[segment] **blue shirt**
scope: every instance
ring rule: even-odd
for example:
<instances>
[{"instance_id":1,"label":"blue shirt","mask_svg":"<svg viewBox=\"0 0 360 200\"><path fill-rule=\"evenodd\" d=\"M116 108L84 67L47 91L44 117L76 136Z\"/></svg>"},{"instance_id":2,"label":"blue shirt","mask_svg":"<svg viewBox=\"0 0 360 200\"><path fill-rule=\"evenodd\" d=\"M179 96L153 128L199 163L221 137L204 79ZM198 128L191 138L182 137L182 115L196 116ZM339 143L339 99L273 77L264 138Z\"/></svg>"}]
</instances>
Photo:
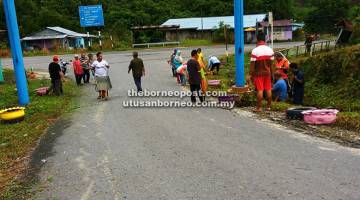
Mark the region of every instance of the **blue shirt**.
<instances>
[{"instance_id":1,"label":"blue shirt","mask_svg":"<svg viewBox=\"0 0 360 200\"><path fill-rule=\"evenodd\" d=\"M285 81L286 80L280 79L274 84L273 89L274 95L279 98L280 101L286 101L287 97L287 85Z\"/></svg>"}]
</instances>

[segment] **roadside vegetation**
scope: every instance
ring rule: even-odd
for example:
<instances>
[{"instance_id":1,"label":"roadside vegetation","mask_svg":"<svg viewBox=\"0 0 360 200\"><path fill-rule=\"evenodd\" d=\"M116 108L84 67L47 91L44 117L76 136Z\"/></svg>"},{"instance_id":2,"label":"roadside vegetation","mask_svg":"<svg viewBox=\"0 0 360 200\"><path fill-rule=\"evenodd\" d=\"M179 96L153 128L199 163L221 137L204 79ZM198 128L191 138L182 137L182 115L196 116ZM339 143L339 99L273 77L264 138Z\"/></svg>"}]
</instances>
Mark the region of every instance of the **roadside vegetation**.
<instances>
[{"instance_id":1,"label":"roadside vegetation","mask_svg":"<svg viewBox=\"0 0 360 200\"><path fill-rule=\"evenodd\" d=\"M305 57L299 58L289 58L291 62L296 62L300 64L301 68L305 73L306 84L305 87L305 106L312 106L320 108L335 108L340 110L341 112L338 116L337 124L336 125L347 130L360 132L360 67L360 44L346 48L320 54L310 58ZM234 57L231 56L228 63L221 68L219 75L209 76L208 79L218 79L222 81L222 85L218 89L227 91L231 86L235 84L235 76ZM256 102L256 97L251 93L243 96L240 106L254 106ZM273 111L283 111L294 106L290 103L274 103L272 107ZM247 75L249 68L249 55L246 55L245 61L245 70Z\"/></svg>"},{"instance_id":2,"label":"roadside vegetation","mask_svg":"<svg viewBox=\"0 0 360 200\"><path fill-rule=\"evenodd\" d=\"M71 80L64 83L64 89L65 95L61 97L51 96L37 96L34 91L37 88L50 85L50 80L29 80L29 89L31 102L26 108L26 116L24 121L16 124L8 124L0 123L0 199L12 199L8 197L11 193L10 190L18 187L14 178L26 170L29 154L36 145L40 137L45 133L46 129L52 125L62 114L70 112L77 107L76 98L79 94L79 90ZM5 83L0 85L0 109L17 106L17 95L13 71L9 70L5 70L4 73Z\"/></svg>"},{"instance_id":3,"label":"roadside vegetation","mask_svg":"<svg viewBox=\"0 0 360 200\"><path fill-rule=\"evenodd\" d=\"M138 26L159 25L172 18L201 17L224 16L229 16L233 15L233 1L207 0L208 1L201 0L187 1L175 0L171 2L163 0L134 0L130 2L115 0L101 1L103 8L105 21L105 26L100 29L95 27L85 28L79 26L78 6L83 5L91 5L97 2L92 0L76 1L72 0L64 1L47 0L45 5L42 1L34 0L16 0L16 8L18 19L20 34L21 38L37 32L49 26L60 26L78 32L84 33L88 31L92 34L97 35L99 30L102 31L102 41L103 47L95 46L88 51L105 50L115 51L120 50L129 49L134 38L132 36L131 27ZM245 14L253 14L266 13L271 10L274 14L275 20L292 19L296 22L305 22L304 32L312 34L337 34L338 30L333 25L343 18L358 22L360 21L360 7L356 1L346 0L323 0L319 1L305 0L277 0L273 1L265 0L258 0L254 1L244 1ZM136 43L147 43L162 40L164 40L164 34L157 31L146 31L136 39ZM7 36L3 33L0 38L0 57L9 56ZM214 42L222 42L224 37L223 29L220 25L220 28L214 32ZM5 20L2 6L0 6L0 30L6 30ZM25 54L25 56L40 55L48 55L47 50L36 50ZM184 45L205 45L209 42L203 41L184 41ZM302 31L294 34L294 40L304 40L304 34ZM57 50L51 53L62 54L62 50ZM77 53L73 51L63 53ZM234 39L229 37L229 42ZM96 39L93 43L99 43Z\"/></svg>"}]
</instances>

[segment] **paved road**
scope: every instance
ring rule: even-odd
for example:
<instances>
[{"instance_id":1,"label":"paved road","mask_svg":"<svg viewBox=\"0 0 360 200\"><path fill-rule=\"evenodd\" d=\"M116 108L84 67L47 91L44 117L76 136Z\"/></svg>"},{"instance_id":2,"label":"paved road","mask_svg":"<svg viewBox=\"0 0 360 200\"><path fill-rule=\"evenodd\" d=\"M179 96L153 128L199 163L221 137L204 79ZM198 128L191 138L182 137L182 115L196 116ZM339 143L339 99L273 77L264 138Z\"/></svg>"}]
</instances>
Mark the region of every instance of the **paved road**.
<instances>
[{"instance_id":1,"label":"paved road","mask_svg":"<svg viewBox=\"0 0 360 200\"><path fill-rule=\"evenodd\" d=\"M24 58L24 63L26 68L29 69L32 67L36 70L42 71L47 69L49 63L52 59L52 56L42 56L40 57L28 57ZM151 55L157 54L158 56L149 59L161 60L168 59L169 53L173 49L160 49L154 50L150 49L146 49L141 51L144 53L142 54ZM106 53L107 57L111 62L115 64L119 64L126 61L128 60L123 60L119 59L118 55L124 55L131 56L131 51L125 51L123 52L112 52ZM207 54L208 55L225 55L225 46L214 46L212 47L203 47ZM274 48L289 48L294 46L304 44L301 42L288 42L284 43L280 43L274 44ZM11 69L13 65L12 63L12 59L7 58L2 60L5 67L11 67ZM73 59L73 55L65 55L61 57L68 61ZM255 45L246 45L245 48L246 51L250 51ZM229 52L233 52L234 48L231 44L229 47ZM179 49L186 51L190 51L191 48L181 48ZM185 55L185 57L187 56L189 55Z\"/></svg>"},{"instance_id":2,"label":"paved road","mask_svg":"<svg viewBox=\"0 0 360 200\"><path fill-rule=\"evenodd\" d=\"M50 140L55 143L45 142L42 151L35 160L47 159L39 174L42 190L36 195L36 199L85 200L118 200L122 199L139 200L179 199L226 200L248 199L261 200L275 199L338 200L360 200L360 151L356 149L346 148L324 140L314 138L251 118L245 113L235 113L221 109L184 109L148 108L126 109L122 107L122 102L133 98L127 97L127 90L134 87L132 78L126 74L130 54L126 52L105 55L112 65L111 76L114 88L111 92L112 100L105 102L98 102L92 86L84 86L85 94L82 98L81 108L70 119L65 119L49 130ZM141 52L148 72L144 80L144 87L148 89L165 90L181 90L170 75L170 71L165 61L168 53L162 50ZM209 54L220 53L221 49L213 48ZM189 55L189 49L185 49L185 55ZM33 58L45 62L44 58Z\"/></svg>"}]
</instances>

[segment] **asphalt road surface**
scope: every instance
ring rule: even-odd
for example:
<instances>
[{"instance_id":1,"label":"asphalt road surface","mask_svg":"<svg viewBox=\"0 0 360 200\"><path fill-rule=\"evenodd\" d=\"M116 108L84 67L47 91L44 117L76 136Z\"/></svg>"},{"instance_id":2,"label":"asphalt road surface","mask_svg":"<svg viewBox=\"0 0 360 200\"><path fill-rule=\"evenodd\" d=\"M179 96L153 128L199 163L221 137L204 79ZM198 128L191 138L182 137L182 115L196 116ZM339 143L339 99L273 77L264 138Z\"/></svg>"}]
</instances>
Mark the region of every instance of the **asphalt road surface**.
<instances>
[{"instance_id":1,"label":"asphalt road surface","mask_svg":"<svg viewBox=\"0 0 360 200\"><path fill-rule=\"evenodd\" d=\"M135 87L131 76L126 73L131 56L129 52L105 54L105 58L111 65L110 74L113 86L110 101L99 101L92 85L83 86L84 93L81 99L81 106L73 116L64 118L49 130L48 141L44 141L34 160L38 164L46 160L39 173L41 182L35 199L84 200L118 200L122 199L137 200L191 200L236 200L243 199L266 200L270 199L341 200L360 200L360 150L343 147L329 141L311 137L248 117L246 113L235 113L224 109L210 108L177 109L173 108L123 108L123 102L130 100L147 100L151 99L128 97L127 92ZM164 50L150 50L139 53L144 60L147 73L143 81L144 88L150 90L170 90L179 91L183 90L170 75L170 69L166 62L169 52ZM222 54L222 48L203 49L205 54ZM50 57L30 58L45 65ZM185 55L189 55L191 49L183 49ZM173 98L158 97L153 99L168 100ZM188 97L182 101L190 101Z\"/></svg>"},{"instance_id":2,"label":"asphalt road surface","mask_svg":"<svg viewBox=\"0 0 360 200\"><path fill-rule=\"evenodd\" d=\"M33 69L42 71L46 70L49 64L52 60L52 56L42 56L40 57L25 57L24 60L25 68L29 70L32 66ZM170 47L165 49L147 49L140 51L145 55L149 56L149 59L154 60L165 60L170 56L169 52L174 51ZM119 55L131 55L131 51L124 51L122 52L111 52L105 53L109 61L114 64L120 64L128 61L121 58ZM205 51L206 55L224 55L226 51L224 46L220 45L218 46L206 47L202 47ZM275 43L273 48L289 48L298 45L302 45L304 42L286 42L284 43ZM8 68L12 68L13 66L12 59L6 57L3 61L3 65ZM73 55L63 55L59 56L65 60L65 61L69 61L73 59ZM245 51L249 51L256 46L254 45L245 45ZM233 53L234 49L233 45L229 45L229 53ZM180 49L189 52L191 48L178 47ZM190 56L187 54L183 56L188 58ZM158 55L152 57L150 55Z\"/></svg>"}]
</instances>

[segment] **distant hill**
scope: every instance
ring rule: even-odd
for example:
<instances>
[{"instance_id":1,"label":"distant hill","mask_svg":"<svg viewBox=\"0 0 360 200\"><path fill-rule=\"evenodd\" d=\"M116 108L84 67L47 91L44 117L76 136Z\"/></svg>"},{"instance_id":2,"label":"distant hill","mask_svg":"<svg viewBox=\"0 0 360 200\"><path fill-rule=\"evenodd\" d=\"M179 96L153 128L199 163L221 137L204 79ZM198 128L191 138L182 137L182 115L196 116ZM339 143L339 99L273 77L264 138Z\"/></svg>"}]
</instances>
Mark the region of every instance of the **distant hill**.
<instances>
[{"instance_id":1,"label":"distant hill","mask_svg":"<svg viewBox=\"0 0 360 200\"><path fill-rule=\"evenodd\" d=\"M158 25L170 18L179 17L210 16L220 16L233 15L233 0L174 0L170 1L166 0L108 0L103 2L103 6L105 14L105 32L109 32L118 37L128 37L129 29L132 26L147 25ZM21 35L25 35L39 30L47 26L60 26L77 31L95 31L97 28L92 28L84 29L79 26L78 7L82 1L82 5L88 5L97 4L98 0L16 0L17 12ZM269 11L274 11L275 17L280 18L296 19L302 21L309 15L317 2L334 2L335 0L251 0L245 1L245 11L247 14L254 13L265 13ZM0 29L5 28L5 22L2 7L1 5L0 14ZM344 1L358 5L358 1L342 0L335 1ZM347 13L341 13L346 17Z\"/></svg>"}]
</instances>

